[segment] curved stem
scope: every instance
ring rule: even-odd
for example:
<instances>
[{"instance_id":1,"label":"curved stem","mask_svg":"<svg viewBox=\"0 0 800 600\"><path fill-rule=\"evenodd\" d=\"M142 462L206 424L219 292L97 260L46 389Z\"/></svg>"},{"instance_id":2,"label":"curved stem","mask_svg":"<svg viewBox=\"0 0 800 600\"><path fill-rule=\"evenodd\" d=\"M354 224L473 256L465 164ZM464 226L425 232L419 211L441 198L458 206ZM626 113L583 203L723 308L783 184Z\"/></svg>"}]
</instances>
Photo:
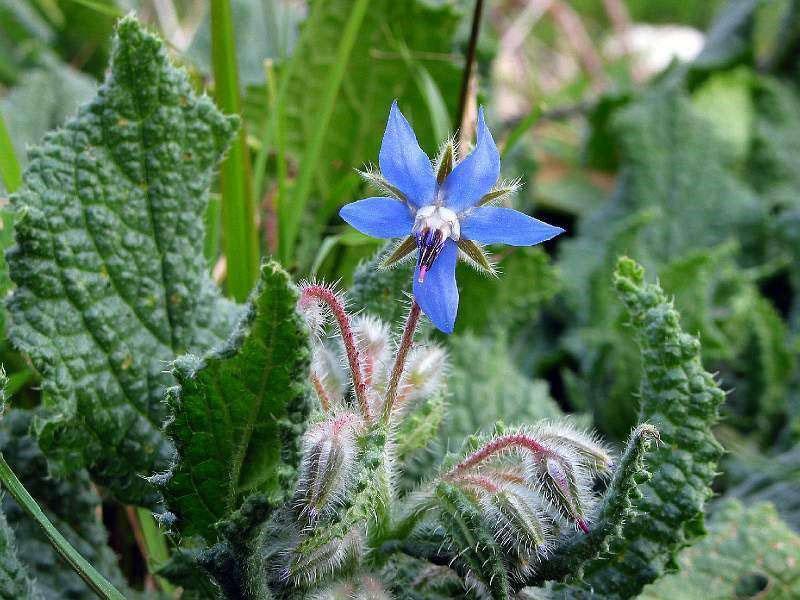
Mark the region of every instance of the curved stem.
<instances>
[{"instance_id":1,"label":"curved stem","mask_svg":"<svg viewBox=\"0 0 800 600\"><path fill-rule=\"evenodd\" d=\"M62 557L100 598L108 600L125 600L124 596L83 557L78 552L53 525L13 472L0 453L0 480L5 488L17 502L43 530L50 543Z\"/></svg>"},{"instance_id":2,"label":"curved stem","mask_svg":"<svg viewBox=\"0 0 800 600\"><path fill-rule=\"evenodd\" d=\"M323 302L331 309L339 327L352 375L355 394L363 415L367 422L372 422L372 416L366 393L366 385L364 381L359 354L356 344L355 336L352 330L349 317L346 312L343 304L334 292L322 285L309 285L302 290L301 303L309 298L314 298Z\"/></svg>"},{"instance_id":3,"label":"curved stem","mask_svg":"<svg viewBox=\"0 0 800 600\"><path fill-rule=\"evenodd\" d=\"M387 389L383 413L383 419L388 421L397 398L399 385L403 374L408 354L413 344L413 337L418 324L421 310L416 301L413 301L404 329L400 344L398 348L396 359L390 377Z\"/></svg>"},{"instance_id":4,"label":"curved stem","mask_svg":"<svg viewBox=\"0 0 800 600\"><path fill-rule=\"evenodd\" d=\"M528 435L524 434L509 434L494 439L453 467L444 477L451 478L460 474L474 467L496 454L510 447L520 447L534 454L542 456L552 456L553 452L545 446L541 444Z\"/></svg>"}]
</instances>

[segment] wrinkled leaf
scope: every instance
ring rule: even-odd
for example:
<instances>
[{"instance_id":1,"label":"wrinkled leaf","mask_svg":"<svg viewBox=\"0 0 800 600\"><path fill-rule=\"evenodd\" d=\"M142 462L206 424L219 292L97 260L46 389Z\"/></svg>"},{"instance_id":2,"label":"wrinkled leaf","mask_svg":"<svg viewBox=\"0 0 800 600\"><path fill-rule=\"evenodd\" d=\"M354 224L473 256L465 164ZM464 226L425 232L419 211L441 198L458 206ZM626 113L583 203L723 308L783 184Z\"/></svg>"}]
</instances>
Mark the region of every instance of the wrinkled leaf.
<instances>
[{"instance_id":1,"label":"wrinkled leaf","mask_svg":"<svg viewBox=\"0 0 800 600\"><path fill-rule=\"evenodd\" d=\"M95 480L129 503L153 502L154 492L141 476L165 467L171 450L160 429L164 416L163 391L172 382L164 367L175 355L207 348L228 336L234 316L233 306L221 298L208 277L203 256L203 218L212 172L233 132L237 121L220 114L208 98L194 95L184 73L171 65L161 42L128 16L119 23L110 74L95 98L60 130L47 135L42 146L33 150L22 190L11 198L16 214L16 246L7 254L11 277L18 286L8 304L12 322L10 337L40 371L47 413L36 425L40 445L61 473L88 466Z\"/></svg>"}]
</instances>

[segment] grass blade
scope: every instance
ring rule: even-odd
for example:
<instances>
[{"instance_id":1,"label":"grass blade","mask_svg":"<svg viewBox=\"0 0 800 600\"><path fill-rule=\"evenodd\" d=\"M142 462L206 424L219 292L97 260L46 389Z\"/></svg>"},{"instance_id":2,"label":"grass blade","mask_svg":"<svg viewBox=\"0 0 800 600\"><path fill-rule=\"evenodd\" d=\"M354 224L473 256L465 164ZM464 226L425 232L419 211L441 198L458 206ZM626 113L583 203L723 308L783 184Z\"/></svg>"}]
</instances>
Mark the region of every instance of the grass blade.
<instances>
[{"instance_id":1,"label":"grass blade","mask_svg":"<svg viewBox=\"0 0 800 600\"><path fill-rule=\"evenodd\" d=\"M325 85L322 107L316 118L310 143L306 149L299 168L299 178L290 204L285 196L281 195L278 213L279 218L280 256L283 263L288 264L293 252L301 217L309 198L311 192L317 165L343 77L346 68L360 28L369 5L369 0L355 0L354 4L342 35L335 59Z\"/></svg>"},{"instance_id":2,"label":"grass blade","mask_svg":"<svg viewBox=\"0 0 800 600\"><path fill-rule=\"evenodd\" d=\"M14 149L3 118L0 113L0 176L8 192L12 193L18 189L22 183L21 170L15 154Z\"/></svg>"},{"instance_id":3,"label":"grass blade","mask_svg":"<svg viewBox=\"0 0 800 600\"><path fill-rule=\"evenodd\" d=\"M0 479L4 488L42 529L49 541L59 554L67 563L87 584L99 597L108 600L125 600L124 596L75 549L53 525L13 472L0 453Z\"/></svg>"},{"instance_id":4,"label":"grass blade","mask_svg":"<svg viewBox=\"0 0 800 600\"><path fill-rule=\"evenodd\" d=\"M256 280L260 255L258 236L255 220L255 210L251 184L249 158L246 142L246 133L243 125L221 166L220 176L222 197L222 242L227 261L227 293L238 301L245 301ZM229 0L211 0L212 59L215 84L215 97L220 108L226 113L241 114L241 102L239 89L231 6Z\"/></svg>"}]
</instances>

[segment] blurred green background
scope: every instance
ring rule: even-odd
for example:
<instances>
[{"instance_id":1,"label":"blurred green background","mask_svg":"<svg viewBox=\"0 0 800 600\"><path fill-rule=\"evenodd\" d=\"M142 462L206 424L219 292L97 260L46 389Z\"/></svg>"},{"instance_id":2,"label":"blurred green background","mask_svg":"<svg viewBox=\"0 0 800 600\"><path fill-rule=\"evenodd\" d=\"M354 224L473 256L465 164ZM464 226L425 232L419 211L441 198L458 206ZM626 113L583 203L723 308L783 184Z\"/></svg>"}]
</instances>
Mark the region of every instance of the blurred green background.
<instances>
[{"instance_id":1,"label":"blurred green background","mask_svg":"<svg viewBox=\"0 0 800 600\"><path fill-rule=\"evenodd\" d=\"M485 3L470 90L488 112L490 125L503 154L503 176L524 183L513 206L566 229L568 233L538 249L491 249L504 275L488 281L465 267L459 277L462 299L456 334L446 341L453 367L451 440L499 417L509 422L573 412L614 440L623 439L636 419L639 360L609 282L617 256L626 253L644 264L673 296L687 330L700 336L705 363L729 393L718 435L729 451L718 484L720 495L771 500L794 529L800 527L800 373L800 3L796 0L573 0L504 0ZM338 280L354 290L355 302L396 321L402 308L396 300L410 280L400 271L375 277L369 265L380 244L346 227L337 216L338 207L369 193L354 170L375 161L389 106L395 97L413 124L424 149L432 155L443 138L460 128L467 144L476 104L468 101L465 121L456 122L474 4L465 0L232 0L230 31L210 20L211 4L202 0L0 0L0 110L17 158L24 168L26 151L91 97L104 75L115 18L132 10L164 37L197 86L243 116L242 152L228 165L243 182L240 192L217 186L209 212L206 257L217 281L240 300L247 292L253 259L230 251L233 241L252 239L254 253L276 255L296 276ZM37 404L36 377L5 343L2 356L22 403ZM235 47L238 81L225 83L215 61L224 50ZM239 202L249 216L237 224L221 218L220 205ZM488 353L478 391L468 371ZM131 543L121 527L116 547L126 557ZM6 213L2 242L8 246L11 222ZM503 411L485 410L503 397ZM128 572L142 570L131 557Z\"/></svg>"}]
</instances>

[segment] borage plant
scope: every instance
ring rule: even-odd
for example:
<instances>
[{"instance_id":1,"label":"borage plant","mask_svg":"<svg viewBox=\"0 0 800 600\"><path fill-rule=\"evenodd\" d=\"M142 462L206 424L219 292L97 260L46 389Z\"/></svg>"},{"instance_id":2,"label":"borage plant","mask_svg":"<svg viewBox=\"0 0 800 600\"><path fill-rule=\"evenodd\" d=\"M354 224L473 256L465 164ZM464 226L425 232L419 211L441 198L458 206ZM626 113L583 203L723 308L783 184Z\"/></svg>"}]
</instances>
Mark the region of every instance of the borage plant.
<instances>
[{"instance_id":1,"label":"borage plant","mask_svg":"<svg viewBox=\"0 0 800 600\"><path fill-rule=\"evenodd\" d=\"M446 350L417 333L423 311L441 331L452 331L459 302L454 267L458 256L492 273L481 243L536 244L561 231L510 209L489 205L513 192L514 185L498 184L499 155L480 111L475 149L458 163L451 141L432 165L397 106L392 107L380 155L380 171L364 174L389 196L359 201L342 209L342 217L367 234L402 239L385 261L389 265L417 252L411 304L401 332L369 314L351 315L343 293L319 282L295 286L277 262L264 262L256 290L244 308L223 300L208 276L201 256L202 220L211 174L237 124L191 90L184 73L172 66L160 42L129 16L119 24L110 74L95 100L33 153L22 190L12 198L18 220L9 263L17 288L9 304L12 339L41 373L46 400L32 427L53 474L85 488L90 477L111 497L156 511L171 543L171 556L157 573L200 598L504 598L537 595L631 597L673 565L675 552L701 534L703 508L720 450L710 432L722 394L698 360L699 343L680 329L677 315L658 286L646 284L640 266L621 259L614 282L642 351L641 420L620 454L565 420L508 427L499 421L489 433L478 433L423 472L400 450L411 436L417 447L431 446L437 431L425 408L446 394ZM11 493L45 529L49 540L100 596L121 596L55 529L3 462L2 477ZM17 560L11 584L35 597L36 587ZM397 485L401 478L416 480L411 492ZM61 507L56 499L49 509L54 519Z\"/></svg>"}]
</instances>

